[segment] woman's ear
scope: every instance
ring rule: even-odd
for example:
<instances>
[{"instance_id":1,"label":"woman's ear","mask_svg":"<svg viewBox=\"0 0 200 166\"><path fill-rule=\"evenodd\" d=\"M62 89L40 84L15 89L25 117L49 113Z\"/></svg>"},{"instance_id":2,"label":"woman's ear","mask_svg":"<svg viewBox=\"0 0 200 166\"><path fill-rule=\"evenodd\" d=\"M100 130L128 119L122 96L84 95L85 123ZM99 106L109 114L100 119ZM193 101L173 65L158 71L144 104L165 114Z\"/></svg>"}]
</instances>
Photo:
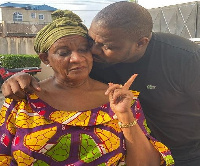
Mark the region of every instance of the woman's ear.
<instances>
[{"instance_id":1,"label":"woman's ear","mask_svg":"<svg viewBox=\"0 0 200 166\"><path fill-rule=\"evenodd\" d=\"M42 62L46 65L50 64L49 63L48 57L48 53L39 53L39 57Z\"/></svg>"}]
</instances>

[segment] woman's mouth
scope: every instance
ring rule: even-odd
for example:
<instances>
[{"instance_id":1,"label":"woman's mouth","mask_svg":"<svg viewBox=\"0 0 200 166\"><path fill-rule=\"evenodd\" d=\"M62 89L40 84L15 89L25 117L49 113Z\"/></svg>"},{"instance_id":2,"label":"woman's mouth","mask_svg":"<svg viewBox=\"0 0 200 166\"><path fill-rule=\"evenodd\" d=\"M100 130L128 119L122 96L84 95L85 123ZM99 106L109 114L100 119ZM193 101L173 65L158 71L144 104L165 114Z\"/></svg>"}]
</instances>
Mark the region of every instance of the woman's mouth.
<instances>
[{"instance_id":1,"label":"woman's mouth","mask_svg":"<svg viewBox=\"0 0 200 166\"><path fill-rule=\"evenodd\" d=\"M85 69L87 67L81 66L79 67L74 67L69 70L70 71L81 71Z\"/></svg>"}]
</instances>

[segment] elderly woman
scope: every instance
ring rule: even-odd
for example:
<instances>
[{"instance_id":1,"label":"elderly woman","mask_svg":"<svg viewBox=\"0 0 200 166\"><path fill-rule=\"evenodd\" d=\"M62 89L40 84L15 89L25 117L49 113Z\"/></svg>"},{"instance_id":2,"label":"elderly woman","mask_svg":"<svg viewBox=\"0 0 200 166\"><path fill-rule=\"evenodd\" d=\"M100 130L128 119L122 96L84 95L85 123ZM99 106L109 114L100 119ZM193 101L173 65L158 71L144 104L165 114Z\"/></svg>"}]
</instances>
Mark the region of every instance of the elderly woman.
<instances>
[{"instance_id":1,"label":"elderly woman","mask_svg":"<svg viewBox=\"0 0 200 166\"><path fill-rule=\"evenodd\" d=\"M144 166L149 165L156 166L161 164L172 165L173 159L169 150L161 143L157 141L149 135L149 131L139 102L137 98L138 92L132 92L128 90L134 79L135 75L130 78L124 86L111 83L107 85L90 78L89 74L92 68L93 60L90 50L90 45L88 41L87 28L81 23L81 19L75 14L70 11L64 11L58 10L52 14L54 21L42 29L36 37L34 48L43 63L51 67L54 72L53 76L39 83L42 90L31 95L27 94L27 100L15 101L11 99L7 98L4 103L0 113L0 165L28 165L77 166L84 165L93 166L116 165L142 165Z\"/></svg>"}]
</instances>

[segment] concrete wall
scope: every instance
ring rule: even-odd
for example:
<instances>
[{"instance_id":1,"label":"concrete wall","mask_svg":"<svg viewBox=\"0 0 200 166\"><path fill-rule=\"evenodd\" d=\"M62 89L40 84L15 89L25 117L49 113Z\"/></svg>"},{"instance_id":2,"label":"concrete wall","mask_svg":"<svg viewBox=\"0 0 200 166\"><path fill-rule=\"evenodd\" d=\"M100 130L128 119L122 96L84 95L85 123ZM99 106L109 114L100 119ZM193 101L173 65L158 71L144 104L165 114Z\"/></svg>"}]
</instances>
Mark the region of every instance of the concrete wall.
<instances>
[{"instance_id":1,"label":"concrete wall","mask_svg":"<svg viewBox=\"0 0 200 166\"><path fill-rule=\"evenodd\" d=\"M36 53L33 48L34 38L28 38L10 37L0 37L0 54L21 54L36 55ZM37 77L41 80L45 79L52 75L53 73L52 69L49 67L45 67L47 66L42 63L41 64L42 72L37 74L36 77Z\"/></svg>"},{"instance_id":2,"label":"concrete wall","mask_svg":"<svg viewBox=\"0 0 200 166\"><path fill-rule=\"evenodd\" d=\"M173 5L162 7L149 9L149 11L152 17L153 21L153 31L158 32L163 32L175 34L186 38L200 38L200 27L199 29L200 23L200 1L194 1L196 2L191 2Z\"/></svg>"},{"instance_id":3,"label":"concrete wall","mask_svg":"<svg viewBox=\"0 0 200 166\"><path fill-rule=\"evenodd\" d=\"M36 54L33 48L34 38L28 38L12 37L0 37L0 54Z\"/></svg>"},{"instance_id":4,"label":"concrete wall","mask_svg":"<svg viewBox=\"0 0 200 166\"><path fill-rule=\"evenodd\" d=\"M2 11L0 7L0 24L2 21Z\"/></svg>"}]
</instances>

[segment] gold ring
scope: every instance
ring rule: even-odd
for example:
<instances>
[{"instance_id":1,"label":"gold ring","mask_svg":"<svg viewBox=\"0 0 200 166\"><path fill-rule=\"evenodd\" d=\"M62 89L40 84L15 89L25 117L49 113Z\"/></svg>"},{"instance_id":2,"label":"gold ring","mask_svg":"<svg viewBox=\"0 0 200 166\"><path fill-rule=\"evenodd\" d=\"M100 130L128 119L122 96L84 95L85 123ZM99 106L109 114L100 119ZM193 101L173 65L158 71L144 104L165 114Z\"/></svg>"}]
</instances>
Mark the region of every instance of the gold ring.
<instances>
[{"instance_id":1,"label":"gold ring","mask_svg":"<svg viewBox=\"0 0 200 166\"><path fill-rule=\"evenodd\" d=\"M120 89L123 87L120 83Z\"/></svg>"}]
</instances>

